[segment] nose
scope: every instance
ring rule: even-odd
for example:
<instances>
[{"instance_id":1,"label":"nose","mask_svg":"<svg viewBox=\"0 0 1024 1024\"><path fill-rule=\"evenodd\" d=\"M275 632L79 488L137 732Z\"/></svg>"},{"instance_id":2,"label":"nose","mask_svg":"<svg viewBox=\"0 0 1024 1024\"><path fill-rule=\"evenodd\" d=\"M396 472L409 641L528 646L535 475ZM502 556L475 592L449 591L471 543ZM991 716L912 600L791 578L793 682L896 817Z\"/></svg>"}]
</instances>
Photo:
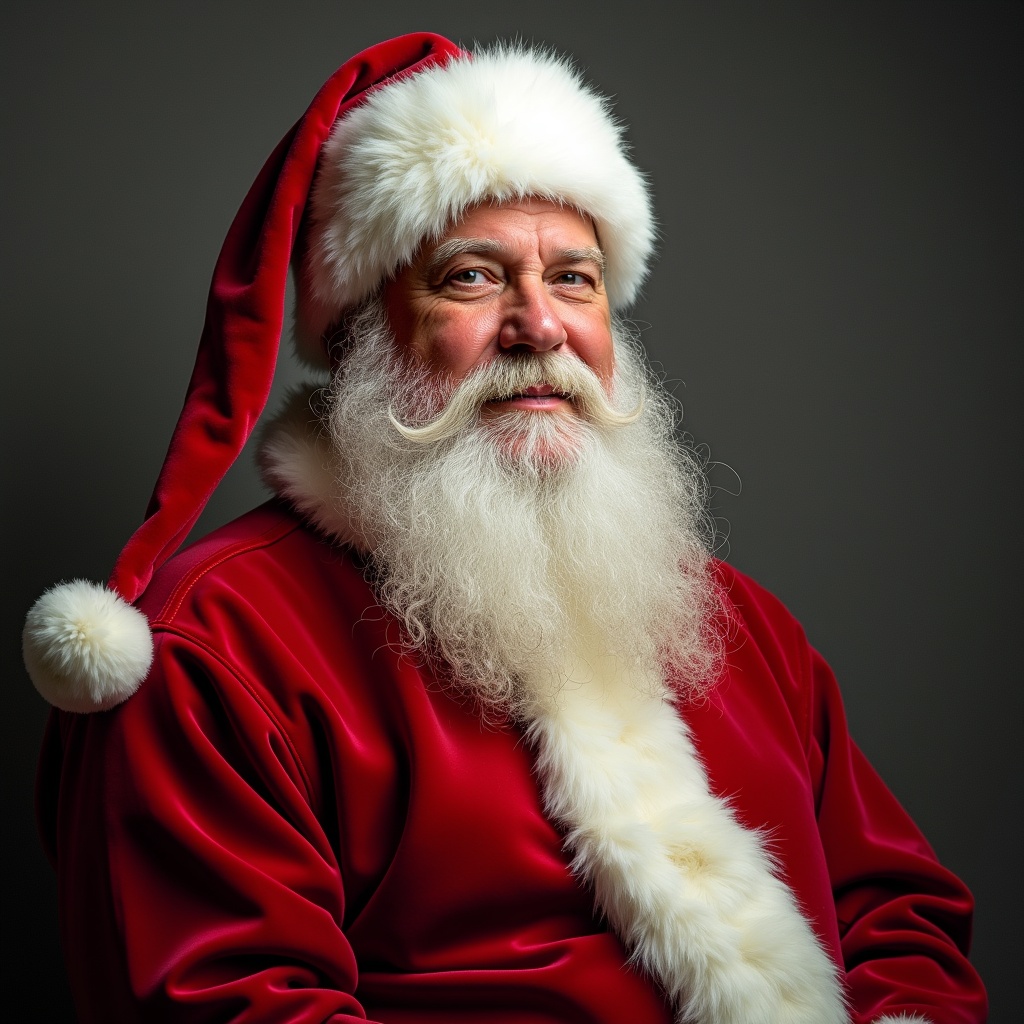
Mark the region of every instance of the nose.
<instances>
[{"instance_id":1,"label":"nose","mask_svg":"<svg viewBox=\"0 0 1024 1024\"><path fill-rule=\"evenodd\" d=\"M507 305L498 337L498 344L505 350L524 348L533 351L548 351L556 349L567 341L568 336L554 302L543 281L530 281L521 283L506 293Z\"/></svg>"}]
</instances>

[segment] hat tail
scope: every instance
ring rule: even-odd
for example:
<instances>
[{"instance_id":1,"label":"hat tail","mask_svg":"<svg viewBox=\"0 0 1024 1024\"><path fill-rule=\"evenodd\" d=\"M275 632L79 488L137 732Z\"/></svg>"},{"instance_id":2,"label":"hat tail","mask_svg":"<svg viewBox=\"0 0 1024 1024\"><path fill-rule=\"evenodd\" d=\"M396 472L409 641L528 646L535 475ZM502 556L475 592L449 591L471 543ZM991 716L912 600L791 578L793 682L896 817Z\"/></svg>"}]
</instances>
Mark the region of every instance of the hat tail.
<instances>
[{"instance_id":1,"label":"hat tail","mask_svg":"<svg viewBox=\"0 0 1024 1024\"><path fill-rule=\"evenodd\" d=\"M283 325L288 270L322 146L338 119L359 104L375 85L460 56L463 51L442 36L418 32L375 45L346 62L323 86L304 115L267 161L234 219L215 267L203 333L185 400L145 517L118 557L106 588L79 579L48 590L30 610L23 635L23 653L29 674L40 693L55 706L74 712L108 709L132 694L148 672L153 642L145 615L133 607L156 571L182 544L213 492L243 448L265 406L274 374Z\"/></svg>"}]
</instances>

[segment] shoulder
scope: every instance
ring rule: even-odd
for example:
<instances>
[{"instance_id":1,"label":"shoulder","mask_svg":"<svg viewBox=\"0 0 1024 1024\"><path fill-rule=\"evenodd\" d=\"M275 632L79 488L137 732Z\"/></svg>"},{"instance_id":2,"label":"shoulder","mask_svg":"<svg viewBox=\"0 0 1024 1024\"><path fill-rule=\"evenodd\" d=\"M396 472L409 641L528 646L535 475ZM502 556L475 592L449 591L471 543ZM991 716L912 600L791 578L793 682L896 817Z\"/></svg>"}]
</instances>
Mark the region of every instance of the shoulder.
<instances>
[{"instance_id":1,"label":"shoulder","mask_svg":"<svg viewBox=\"0 0 1024 1024\"><path fill-rule=\"evenodd\" d=\"M352 550L319 532L283 502L272 500L218 529L169 560L153 580L139 604L149 619L158 644L162 633L195 640L214 653L235 659L248 650L266 663L268 648L281 644L298 659L307 647L323 644L328 634L345 634L376 605L364 575L364 566Z\"/></svg>"},{"instance_id":2,"label":"shoulder","mask_svg":"<svg viewBox=\"0 0 1024 1024\"><path fill-rule=\"evenodd\" d=\"M155 576L139 604L149 620L154 640L154 666L133 701L164 700L170 692L213 686L219 700L253 700L264 708L290 706L312 695L324 700L339 677L359 674L365 650L374 648L374 640L365 635L380 623L372 613L375 603L360 563L349 548L328 539L300 519L285 504L273 500L208 535L167 562Z\"/></svg>"},{"instance_id":3,"label":"shoulder","mask_svg":"<svg viewBox=\"0 0 1024 1024\"><path fill-rule=\"evenodd\" d=\"M121 773L123 765L152 765L156 751L164 750L168 763L188 764L207 755L217 761L281 766L284 775L309 796L317 790L317 755L312 723L336 714L341 694L362 685L374 640L364 644L365 630L380 625L367 612L374 599L351 552L310 529L281 503L270 502L217 530L172 558L158 571L140 602L153 634L153 661L148 674L131 698L104 712L88 715L63 715L49 755L85 771Z\"/></svg>"},{"instance_id":4,"label":"shoulder","mask_svg":"<svg viewBox=\"0 0 1024 1024\"><path fill-rule=\"evenodd\" d=\"M157 572L140 601L140 607L155 629L182 623L197 603L215 598L259 601L273 595L273 584L306 580L311 584L318 570L353 566L348 549L332 543L308 527L283 503L270 501L214 531L176 554Z\"/></svg>"},{"instance_id":5,"label":"shoulder","mask_svg":"<svg viewBox=\"0 0 1024 1024\"><path fill-rule=\"evenodd\" d=\"M811 707L815 699L816 680L824 664L819 653L811 645L802 626L781 599L749 576L734 567L719 561L714 568L721 590L726 628L726 651L724 672L717 690L720 698L731 702L739 700L741 694L757 705L778 705L776 710L781 711L783 707L806 740L811 720Z\"/></svg>"},{"instance_id":6,"label":"shoulder","mask_svg":"<svg viewBox=\"0 0 1024 1024\"><path fill-rule=\"evenodd\" d=\"M730 623L730 632L738 638L749 639L761 646L789 650L793 652L806 650L809 646L803 627L781 599L749 576L725 562L715 559L714 571L720 587L725 611Z\"/></svg>"}]
</instances>

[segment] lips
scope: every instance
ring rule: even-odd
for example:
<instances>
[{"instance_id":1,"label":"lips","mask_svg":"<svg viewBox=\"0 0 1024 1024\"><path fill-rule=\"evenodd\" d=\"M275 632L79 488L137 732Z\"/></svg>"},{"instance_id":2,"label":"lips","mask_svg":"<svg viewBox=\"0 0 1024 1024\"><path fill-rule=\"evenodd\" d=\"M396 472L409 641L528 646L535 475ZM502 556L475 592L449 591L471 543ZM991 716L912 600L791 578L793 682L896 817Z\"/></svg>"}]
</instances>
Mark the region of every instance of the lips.
<instances>
[{"instance_id":1,"label":"lips","mask_svg":"<svg viewBox=\"0 0 1024 1024\"><path fill-rule=\"evenodd\" d=\"M571 395L547 383L541 383L528 386L520 390L490 399L489 401L496 404L508 404L515 405L522 402L524 408L533 405L539 408L558 405L563 401L571 400Z\"/></svg>"},{"instance_id":2,"label":"lips","mask_svg":"<svg viewBox=\"0 0 1024 1024\"><path fill-rule=\"evenodd\" d=\"M549 384L545 383L527 387L512 397L514 398L541 399L547 398L558 399L569 399L571 396L566 392L560 390Z\"/></svg>"}]
</instances>

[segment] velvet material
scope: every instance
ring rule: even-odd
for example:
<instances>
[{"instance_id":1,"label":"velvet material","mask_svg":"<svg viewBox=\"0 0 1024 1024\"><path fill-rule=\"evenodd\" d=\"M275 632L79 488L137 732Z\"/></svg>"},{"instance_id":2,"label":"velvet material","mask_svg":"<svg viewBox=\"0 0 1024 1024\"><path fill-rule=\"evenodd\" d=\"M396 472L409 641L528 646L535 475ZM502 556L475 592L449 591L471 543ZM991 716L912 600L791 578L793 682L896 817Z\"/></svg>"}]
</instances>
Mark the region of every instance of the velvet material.
<instances>
[{"instance_id":1,"label":"velvet material","mask_svg":"<svg viewBox=\"0 0 1024 1024\"><path fill-rule=\"evenodd\" d=\"M283 323L288 269L321 148L337 119L362 101L369 90L383 82L443 62L463 51L442 37L428 33L416 33L379 43L350 59L326 82L301 118L268 159L241 206L229 230L214 271L202 336L187 395L143 522L129 540L114 567L108 586L131 605L146 587L154 570L180 546L224 475L248 439L266 403L274 373Z\"/></svg>"},{"instance_id":2,"label":"velvet material","mask_svg":"<svg viewBox=\"0 0 1024 1024\"><path fill-rule=\"evenodd\" d=\"M672 1016L656 986L628 966L620 941L594 916L592 896L571 877L558 833L540 807L531 751L515 726L486 727L426 671L396 653L397 625L377 610L356 561L273 503L228 526L166 564L142 598L158 644L152 675L133 698L112 711L85 717L53 712L40 765L39 808L45 842L58 870L63 944L81 1021L344 1021L368 1018L389 1023L477 1021L666 1024ZM741 823L767 831L782 873L827 949L845 968L854 1022L866 1024L885 1013L916 1012L938 1024L984 1021L985 992L965 956L972 904L964 885L938 864L923 838L851 741L834 678L782 605L724 564L719 568L737 615L726 673L707 703L683 708L716 793L729 798Z\"/></svg>"}]
</instances>

